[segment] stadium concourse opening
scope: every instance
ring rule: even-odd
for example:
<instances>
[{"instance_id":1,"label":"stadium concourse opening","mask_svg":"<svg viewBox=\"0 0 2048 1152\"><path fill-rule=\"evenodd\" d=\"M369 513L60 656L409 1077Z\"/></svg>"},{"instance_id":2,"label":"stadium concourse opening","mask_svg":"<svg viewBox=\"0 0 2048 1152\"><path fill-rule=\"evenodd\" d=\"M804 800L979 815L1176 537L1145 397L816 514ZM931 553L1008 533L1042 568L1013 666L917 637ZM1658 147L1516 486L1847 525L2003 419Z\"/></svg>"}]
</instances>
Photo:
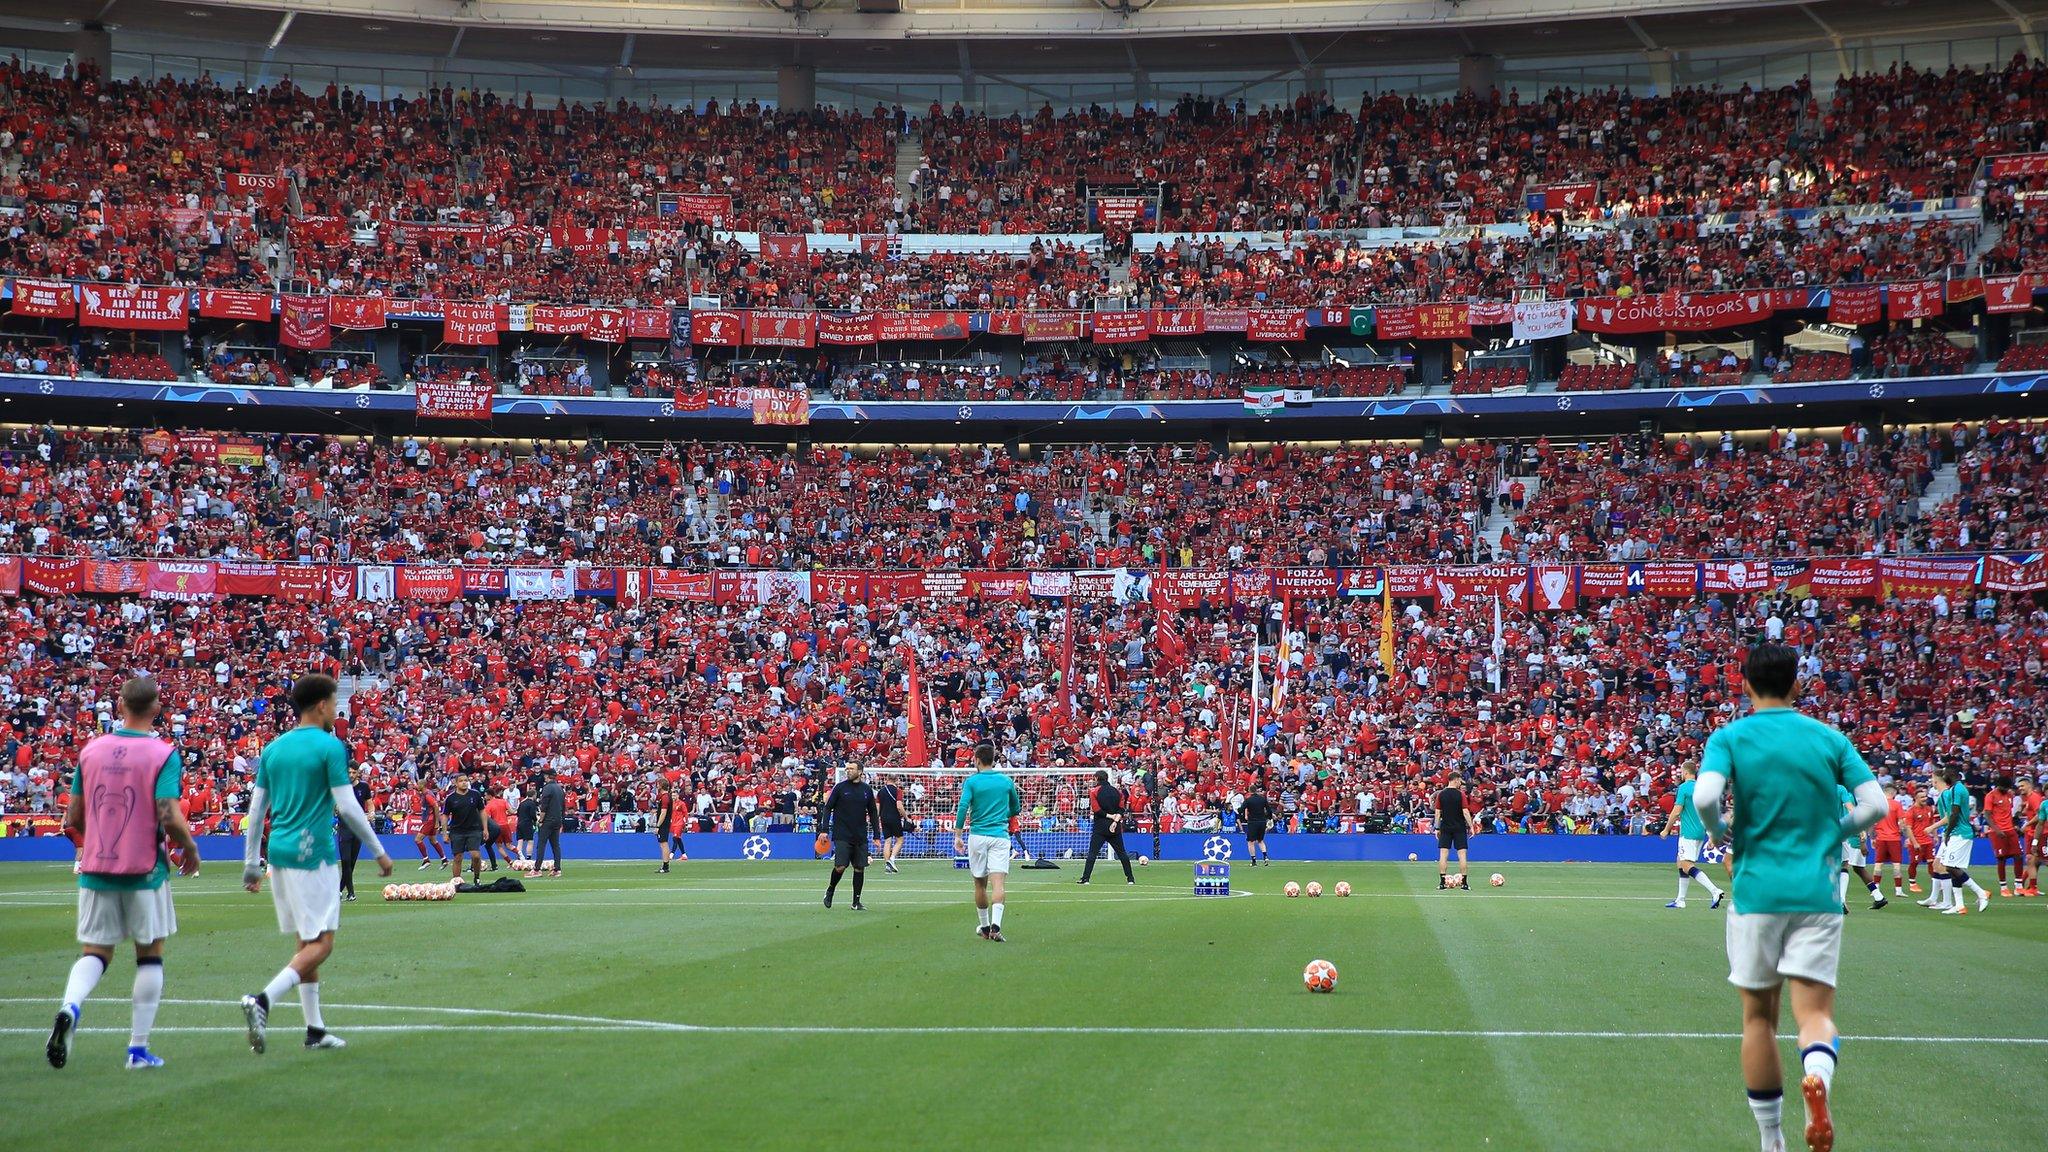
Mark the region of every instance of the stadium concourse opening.
<instances>
[{"instance_id":1,"label":"stadium concourse opening","mask_svg":"<svg viewBox=\"0 0 2048 1152\"><path fill-rule=\"evenodd\" d=\"M1553 0L1361 18L1330 5L1049 3L1031 11L736 3L416 14L382 0L284 14L241 3L0 4L15 51L0 79L0 1068L10 1143L270 1147L365 1124L430 1149L578 1131L605 1148L885 1145L1466 1148L2021 1146L2047 1122L2048 1019L2028 1009L2048 948L2037 870L2048 839L2048 318L2048 85L2035 0L1722 5L1642 0L1625 17Z\"/></svg>"}]
</instances>

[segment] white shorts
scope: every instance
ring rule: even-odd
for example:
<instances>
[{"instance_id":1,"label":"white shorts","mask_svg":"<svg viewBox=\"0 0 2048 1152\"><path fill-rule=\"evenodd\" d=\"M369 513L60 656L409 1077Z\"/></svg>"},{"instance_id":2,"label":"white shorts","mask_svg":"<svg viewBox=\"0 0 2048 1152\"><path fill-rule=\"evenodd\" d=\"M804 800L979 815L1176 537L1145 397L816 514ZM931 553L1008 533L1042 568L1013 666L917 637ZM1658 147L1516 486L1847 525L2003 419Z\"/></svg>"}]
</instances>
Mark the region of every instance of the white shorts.
<instances>
[{"instance_id":1,"label":"white shorts","mask_svg":"<svg viewBox=\"0 0 2048 1152\"><path fill-rule=\"evenodd\" d=\"M1729 981L1742 989L1764 990L1778 987L1785 978L1797 977L1832 987L1836 984L1844 917L1838 913L1745 914L1731 911L1727 916L1726 943L1730 967Z\"/></svg>"},{"instance_id":2,"label":"white shorts","mask_svg":"<svg viewBox=\"0 0 2048 1152\"><path fill-rule=\"evenodd\" d=\"M1842 863L1849 867L1865 867L1867 863L1866 856L1860 841L1844 844L1842 852Z\"/></svg>"},{"instance_id":3,"label":"white shorts","mask_svg":"<svg viewBox=\"0 0 2048 1152\"><path fill-rule=\"evenodd\" d=\"M338 930L340 910L339 869L335 863L326 863L312 869L287 868L272 866L269 871L271 889L280 931L295 936L302 941L312 941L324 933Z\"/></svg>"},{"instance_id":4,"label":"white shorts","mask_svg":"<svg viewBox=\"0 0 2048 1152\"><path fill-rule=\"evenodd\" d=\"M126 941L146 944L165 939L176 932L176 922L169 882L151 888L125 891L79 888L76 937L79 943L102 947L112 947Z\"/></svg>"},{"instance_id":5,"label":"white shorts","mask_svg":"<svg viewBox=\"0 0 2048 1152\"><path fill-rule=\"evenodd\" d=\"M967 837L969 871L974 878L981 879L992 873L1007 875L1011 856L1011 844L1008 836L971 835Z\"/></svg>"},{"instance_id":6,"label":"white shorts","mask_svg":"<svg viewBox=\"0 0 2048 1152\"><path fill-rule=\"evenodd\" d=\"M1974 842L1973 838L1951 836L1943 840L1937 854L1937 859L1944 868L1967 869L1970 865L1973 846Z\"/></svg>"},{"instance_id":7,"label":"white shorts","mask_svg":"<svg viewBox=\"0 0 2048 1152\"><path fill-rule=\"evenodd\" d=\"M1692 839L1681 837L1678 844L1678 853L1677 858L1680 863L1698 863L1705 841L1698 839Z\"/></svg>"}]
</instances>

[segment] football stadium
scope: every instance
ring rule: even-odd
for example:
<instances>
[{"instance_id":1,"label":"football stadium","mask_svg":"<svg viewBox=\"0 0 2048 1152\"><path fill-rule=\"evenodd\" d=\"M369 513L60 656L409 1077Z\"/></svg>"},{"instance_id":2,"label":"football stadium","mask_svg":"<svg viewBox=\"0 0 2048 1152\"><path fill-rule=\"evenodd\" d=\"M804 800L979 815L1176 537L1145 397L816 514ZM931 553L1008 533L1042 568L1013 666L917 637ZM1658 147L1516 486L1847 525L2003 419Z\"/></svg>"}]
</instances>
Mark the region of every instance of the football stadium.
<instances>
[{"instance_id":1,"label":"football stadium","mask_svg":"<svg viewBox=\"0 0 2048 1152\"><path fill-rule=\"evenodd\" d=\"M0 1149L1439 1149L2022 1152L2048 1133L2048 804L2048 0L0 0Z\"/></svg>"}]
</instances>

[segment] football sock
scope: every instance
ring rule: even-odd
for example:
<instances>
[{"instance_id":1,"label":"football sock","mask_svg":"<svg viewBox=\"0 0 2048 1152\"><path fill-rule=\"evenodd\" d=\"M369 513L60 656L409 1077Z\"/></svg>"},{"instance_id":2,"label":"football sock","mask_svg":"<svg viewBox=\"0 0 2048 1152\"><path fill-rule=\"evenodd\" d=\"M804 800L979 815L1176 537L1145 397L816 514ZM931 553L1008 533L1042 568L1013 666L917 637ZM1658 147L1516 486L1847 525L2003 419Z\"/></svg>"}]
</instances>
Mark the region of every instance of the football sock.
<instances>
[{"instance_id":1,"label":"football sock","mask_svg":"<svg viewBox=\"0 0 2048 1152\"><path fill-rule=\"evenodd\" d=\"M1753 1089L1748 1091L1748 1100L1758 1127L1764 1152L1778 1152L1783 1149L1782 1120L1783 1093L1781 1087L1761 1091Z\"/></svg>"},{"instance_id":2,"label":"football sock","mask_svg":"<svg viewBox=\"0 0 2048 1152\"><path fill-rule=\"evenodd\" d=\"M836 892L837 887L843 874L843 870L839 869L832 870L828 884L827 894L830 895Z\"/></svg>"},{"instance_id":3,"label":"football sock","mask_svg":"<svg viewBox=\"0 0 2048 1152\"><path fill-rule=\"evenodd\" d=\"M286 966L263 988L263 994L268 1004L274 1004L288 992L300 983L300 976L292 967Z\"/></svg>"},{"instance_id":4,"label":"football sock","mask_svg":"<svg viewBox=\"0 0 2048 1152\"><path fill-rule=\"evenodd\" d=\"M164 980L163 961L161 957L138 957L132 995L131 1034L130 1043L131 1047L146 1048L161 1000Z\"/></svg>"},{"instance_id":5,"label":"football sock","mask_svg":"<svg viewBox=\"0 0 2048 1152\"><path fill-rule=\"evenodd\" d=\"M986 930L990 925L991 921L991 910L986 907L978 907L977 911L979 927Z\"/></svg>"},{"instance_id":6,"label":"football sock","mask_svg":"<svg viewBox=\"0 0 2048 1152\"><path fill-rule=\"evenodd\" d=\"M1721 897L1722 891L1707 875L1694 867L1692 878L1717 899Z\"/></svg>"},{"instance_id":7,"label":"football sock","mask_svg":"<svg viewBox=\"0 0 2048 1152\"><path fill-rule=\"evenodd\" d=\"M1931 906L1938 909L1946 906L1946 886L1947 882L1944 877L1933 877L1931 883Z\"/></svg>"},{"instance_id":8,"label":"football sock","mask_svg":"<svg viewBox=\"0 0 2048 1152\"><path fill-rule=\"evenodd\" d=\"M79 1012L106 969L108 963L95 955L86 954L80 957L71 968L64 993L63 1004L73 1010L74 1016Z\"/></svg>"},{"instance_id":9,"label":"football sock","mask_svg":"<svg viewBox=\"0 0 2048 1152\"><path fill-rule=\"evenodd\" d=\"M1960 877L1962 886L1970 892L1980 898L1985 898L1988 894L1984 888L1968 875L1967 871L1958 871L1953 874ZM1962 899L1958 893L1957 900Z\"/></svg>"},{"instance_id":10,"label":"football sock","mask_svg":"<svg viewBox=\"0 0 2048 1152\"><path fill-rule=\"evenodd\" d=\"M1996 861L1996 869L2001 889L2007 886L2007 865L2005 859L2002 858Z\"/></svg>"},{"instance_id":11,"label":"football sock","mask_svg":"<svg viewBox=\"0 0 2048 1152\"><path fill-rule=\"evenodd\" d=\"M852 889L854 898L858 900L862 894L864 879L864 871L856 870L853 874Z\"/></svg>"},{"instance_id":12,"label":"football sock","mask_svg":"<svg viewBox=\"0 0 2048 1152\"><path fill-rule=\"evenodd\" d=\"M990 923L993 928L1000 929L1001 925L1004 906L1002 902L996 902L991 904L989 911L990 915Z\"/></svg>"},{"instance_id":13,"label":"football sock","mask_svg":"<svg viewBox=\"0 0 2048 1152\"><path fill-rule=\"evenodd\" d=\"M1845 871L1838 873L1838 902L1846 903L1846 897L1848 888L1849 874Z\"/></svg>"},{"instance_id":14,"label":"football sock","mask_svg":"<svg viewBox=\"0 0 2048 1152\"><path fill-rule=\"evenodd\" d=\"M1681 874L1678 879L1678 888L1677 899L1683 901L1687 895L1692 882L1692 878L1690 874Z\"/></svg>"},{"instance_id":15,"label":"football sock","mask_svg":"<svg viewBox=\"0 0 2048 1152\"><path fill-rule=\"evenodd\" d=\"M1866 881L1866 889L1874 896L1881 896L1882 884L1878 881Z\"/></svg>"},{"instance_id":16,"label":"football sock","mask_svg":"<svg viewBox=\"0 0 2048 1152\"><path fill-rule=\"evenodd\" d=\"M1838 1057L1835 1047L1828 1043L1816 1043L1804 1047L1802 1051L1802 1064L1806 1075L1818 1077L1831 1094L1832 1088L1832 1079L1835 1072Z\"/></svg>"},{"instance_id":17,"label":"football sock","mask_svg":"<svg viewBox=\"0 0 2048 1152\"><path fill-rule=\"evenodd\" d=\"M324 1021L321 1012L319 986L319 982L303 982L298 985L299 995L306 1027L309 1031L324 1032Z\"/></svg>"}]
</instances>

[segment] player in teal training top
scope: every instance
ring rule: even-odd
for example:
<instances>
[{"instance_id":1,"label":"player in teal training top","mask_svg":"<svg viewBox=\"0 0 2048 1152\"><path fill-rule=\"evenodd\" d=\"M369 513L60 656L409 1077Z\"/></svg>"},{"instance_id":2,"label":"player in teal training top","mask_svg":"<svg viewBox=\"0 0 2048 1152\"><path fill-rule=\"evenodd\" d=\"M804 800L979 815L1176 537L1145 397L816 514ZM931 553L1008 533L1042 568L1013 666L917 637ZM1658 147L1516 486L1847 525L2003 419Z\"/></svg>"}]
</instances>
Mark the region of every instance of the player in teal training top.
<instances>
[{"instance_id":1,"label":"player in teal training top","mask_svg":"<svg viewBox=\"0 0 2048 1152\"><path fill-rule=\"evenodd\" d=\"M1843 920L1838 884L1842 841L1872 826L1886 810L1883 794L1864 760L1844 734L1797 711L1797 655L1787 646L1767 643L1752 649L1744 665L1744 683L1753 712L1716 730L1708 740L1693 803L1709 835L1721 833L1723 792L1733 795L1734 903L1726 929L1731 982L1739 988L1743 1007L1742 1068L1764 1152L1782 1152L1783 1075L1776 1038L1781 992L1789 980L1804 1069L1802 1088L1807 1108L1806 1141L1810 1152L1831 1152L1834 1140L1828 1099L1838 1056L1833 1011ZM1850 789L1856 805L1845 815L1836 788Z\"/></svg>"},{"instance_id":2,"label":"player in teal training top","mask_svg":"<svg viewBox=\"0 0 2048 1152\"><path fill-rule=\"evenodd\" d=\"M1938 861L1944 868L1943 874L1936 876L1930 906L1944 914L1961 916L1966 912L1966 903L1961 890L1967 890L1978 898L1977 912L1985 912L1989 905L1989 892L1971 878L1967 872L1974 844L1974 833L1971 819L1973 800L1966 785L1949 769L1937 768L1930 775L1936 790Z\"/></svg>"},{"instance_id":3,"label":"player in teal training top","mask_svg":"<svg viewBox=\"0 0 2048 1152\"><path fill-rule=\"evenodd\" d=\"M1719 908L1727 895L1696 867L1702 851L1708 844L1705 828L1692 804L1696 789L1696 766L1690 761L1679 769L1681 782L1675 791L1675 802L1661 835L1669 836L1675 829L1679 836L1677 861L1678 881L1678 895L1666 908L1681 909L1686 908L1686 896L1692 883L1698 882L1712 894L1712 908Z\"/></svg>"},{"instance_id":4,"label":"player in teal training top","mask_svg":"<svg viewBox=\"0 0 2048 1152\"><path fill-rule=\"evenodd\" d=\"M1021 810L1021 798L1014 781L994 768L994 748L983 743L975 748L976 771L964 779L956 812L955 854L966 856L974 882L980 937L996 942L1005 942L1002 927L1006 878L1010 859L1010 837Z\"/></svg>"},{"instance_id":5,"label":"player in teal training top","mask_svg":"<svg viewBox=\"0 0 2048 1152\"><path fill-rule=\"evenodd\" d=\"M299 724L263 748L246 818L244 886L251 894L260 891L266 859L279 928L297 941L294 958L260 991L241 998L250 1048L259 1055L266 1050L268 1015L278 998L297 988L306 1027L304 1047L315 1050L344 1048L342 1040L325 1029L319 994L320 965L331 955L339 920L339 871L333 824L339 816L375 859L381 876L391 876L392 863L366 818L349 780L347 748L332 732L338 709L336 680L324 674L309 674L294 683L289 697ZM267 815L270 825L267 854L261 841Z\"/></svg>"}]
</instances>

